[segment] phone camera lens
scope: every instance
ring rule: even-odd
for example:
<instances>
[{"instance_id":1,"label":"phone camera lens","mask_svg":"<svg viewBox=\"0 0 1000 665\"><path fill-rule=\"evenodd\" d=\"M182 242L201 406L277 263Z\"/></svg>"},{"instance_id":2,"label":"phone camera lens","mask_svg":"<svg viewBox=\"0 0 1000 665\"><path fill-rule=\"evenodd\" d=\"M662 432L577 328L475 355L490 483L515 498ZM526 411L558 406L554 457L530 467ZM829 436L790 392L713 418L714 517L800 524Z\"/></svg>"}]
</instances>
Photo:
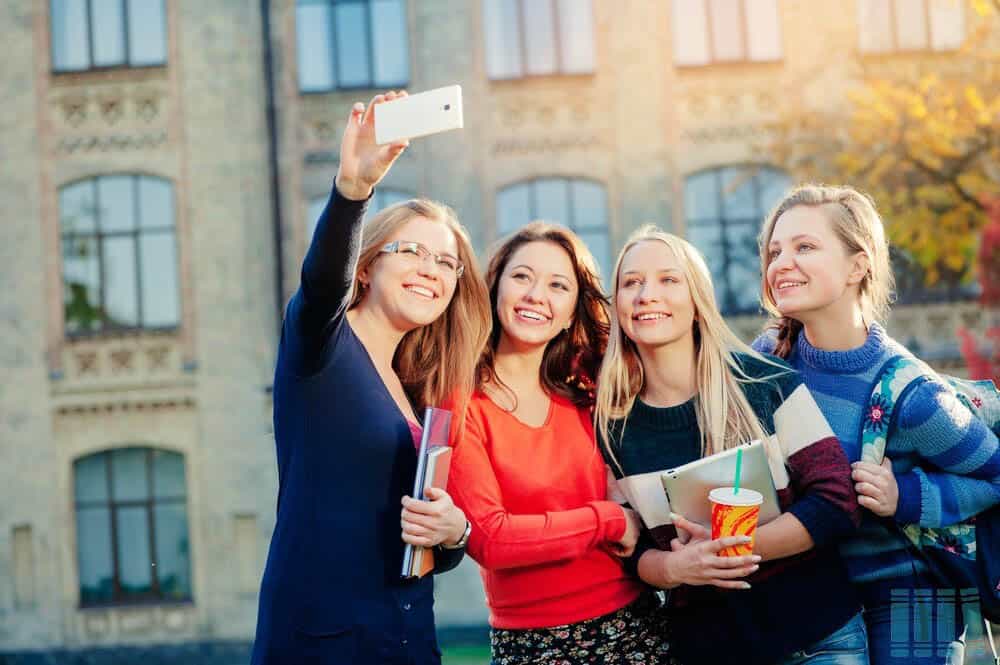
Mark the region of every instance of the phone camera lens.
<instances>
[{"instance_id":1,"label":"phone camera lens","mask_svg":"<svg viewBox=\"0 0 1000 665\"><path fill-rule=\"evenodd\" d=\"M450 110L451 106L450 104L445 104L444 106L444 110L446 111Z\"/></svg>"}]
</instances>

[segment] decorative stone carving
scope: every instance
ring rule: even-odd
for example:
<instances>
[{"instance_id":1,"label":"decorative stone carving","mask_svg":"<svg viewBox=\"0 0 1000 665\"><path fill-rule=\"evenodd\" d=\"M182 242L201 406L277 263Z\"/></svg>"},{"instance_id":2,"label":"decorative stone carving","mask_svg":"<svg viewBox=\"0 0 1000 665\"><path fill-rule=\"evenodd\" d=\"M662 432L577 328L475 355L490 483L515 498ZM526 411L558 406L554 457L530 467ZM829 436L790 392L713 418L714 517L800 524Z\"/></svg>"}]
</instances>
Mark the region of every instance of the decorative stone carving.
<instances>
[{"instance_id":1,"label":"decorative stone carving","mask_svg":"<svg viewBox=\"0 0 1000 665\"><path fill-rule=\"evenodd\" d=\"M98 356L97 351L81 351L75 354L75 358L77 371L80 375L92 375L97 374L98 370L97 365Z\"/></svg>"},{"instance_id":2,"label":"decorative stone carving","mask_svg":"<svg viewBox=\"0 0 1000 665\"><path fill-rule=\"evenodd\" d=\"M109 352L109 356L111 360L111 371L116 374L133 370L133 360L134 354L132 349L120 349Z\"/></svg>"},{"instance_id":3,"label":"decorative stone carving","mask_svg":"<svg viewBox=\"0 0 1000 665\"><path fill-rule=\"evenodd\" d=\"M149 150L159 148L167 142L167 131L160 131L130 135L120 134L105 136L92 136L69 138L62 138L57 145L57 151L66 154L97 152Z\"/></svg>"}]
</instances>

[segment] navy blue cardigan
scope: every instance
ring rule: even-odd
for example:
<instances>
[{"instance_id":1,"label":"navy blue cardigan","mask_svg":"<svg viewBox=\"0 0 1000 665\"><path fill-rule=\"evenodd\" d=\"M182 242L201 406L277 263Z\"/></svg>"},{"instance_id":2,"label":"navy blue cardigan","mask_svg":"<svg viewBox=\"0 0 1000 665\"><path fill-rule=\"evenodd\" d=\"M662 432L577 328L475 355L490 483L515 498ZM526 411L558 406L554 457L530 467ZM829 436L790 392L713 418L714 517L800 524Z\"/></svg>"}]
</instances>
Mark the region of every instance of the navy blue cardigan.
<instances>
[{"instance_id":1,"label":"navy blue cardigan","mask_svg":"<svg viewBox=\"0 0 1000 665\"><path fill-rule=\"evenodd\" d=\"M346 200L335 189L321 216L302 270L301 287L288 304L283 325L274 382L274 424L279 480L277 518L261 588L253 664L394 664L419 665L440 663L433 622L433 579L399 580L403 547L400 522L401 497L411 492L417 460L411 430L344 315L359 253L362 219L368 203ZM436 573L456 567L464 551L436 551Z\"/></svg>"}]
</instances>

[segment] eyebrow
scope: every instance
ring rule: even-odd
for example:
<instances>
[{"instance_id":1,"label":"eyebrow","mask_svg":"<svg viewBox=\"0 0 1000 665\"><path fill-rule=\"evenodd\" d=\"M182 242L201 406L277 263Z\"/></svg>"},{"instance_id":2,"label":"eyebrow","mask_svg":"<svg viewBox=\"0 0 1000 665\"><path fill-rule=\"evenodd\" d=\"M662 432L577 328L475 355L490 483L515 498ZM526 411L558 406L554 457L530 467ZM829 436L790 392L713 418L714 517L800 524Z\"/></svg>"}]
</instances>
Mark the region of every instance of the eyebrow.
<instances>
[{"instance_id":1,"label":"eyebrow","mask_svg":"<svg viewBox=\"0 0 1000 665\"><path fill-rule=\"evenodd\" d=\"M525 264L518 264L512 267L508 270L513 271L519 268L523 268L533 273L535 272L531 267ZM559 277L563 279L570 280L569 277L560 273L555 273L551 276L555 277Z\"/></svg>"},{"instance_id":2,"label":"eyebrow","mask_svg":"<svg viewBox=\"0 0 1000 665\"><path fill-rule=\"evenodd\" d=\"M798 234L788 239L792 242L805 238L808 238L814 240L819 241L819 237L806 233ZM768 246L780 245L780 242L772 239Z\"/></svg>"},{"instance_id":3,"label":"eyebrow","mask_svg":"<svg viewBox=\"0 0 1000 665\"><path fill-rule=\"evenodd\" d=\"M677 268L671 268L662 268L655 271L658 273L672 273L683 274L683 271ZM635 270L629 270L621 272L623 275L634 274L642 274L643 271Z\"/></svg>"}]
</instances>

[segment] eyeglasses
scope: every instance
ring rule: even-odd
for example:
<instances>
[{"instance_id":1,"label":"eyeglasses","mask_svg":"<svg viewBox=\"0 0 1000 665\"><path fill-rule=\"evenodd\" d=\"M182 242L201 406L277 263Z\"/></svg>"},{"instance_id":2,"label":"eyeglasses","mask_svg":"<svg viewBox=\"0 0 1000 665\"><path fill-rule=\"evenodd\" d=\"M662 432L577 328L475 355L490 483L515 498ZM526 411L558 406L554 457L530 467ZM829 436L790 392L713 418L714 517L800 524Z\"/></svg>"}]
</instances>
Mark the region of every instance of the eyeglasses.
<instances>
[{"instance_id":1,"label":"eyeglasses","mask_svg":"<svg viewBox=\"0 0 1000 665\"><path fill-rule=\"evenodd\" d=\"M378 253L397 254L414 264L421 263L432 257L436 265L444 274L458 278L464 273L464 264L457 258L448 254L436 254L420 243L413 241L400 241L389 242L380 249Z\"/></svg>"}]
</instances>

